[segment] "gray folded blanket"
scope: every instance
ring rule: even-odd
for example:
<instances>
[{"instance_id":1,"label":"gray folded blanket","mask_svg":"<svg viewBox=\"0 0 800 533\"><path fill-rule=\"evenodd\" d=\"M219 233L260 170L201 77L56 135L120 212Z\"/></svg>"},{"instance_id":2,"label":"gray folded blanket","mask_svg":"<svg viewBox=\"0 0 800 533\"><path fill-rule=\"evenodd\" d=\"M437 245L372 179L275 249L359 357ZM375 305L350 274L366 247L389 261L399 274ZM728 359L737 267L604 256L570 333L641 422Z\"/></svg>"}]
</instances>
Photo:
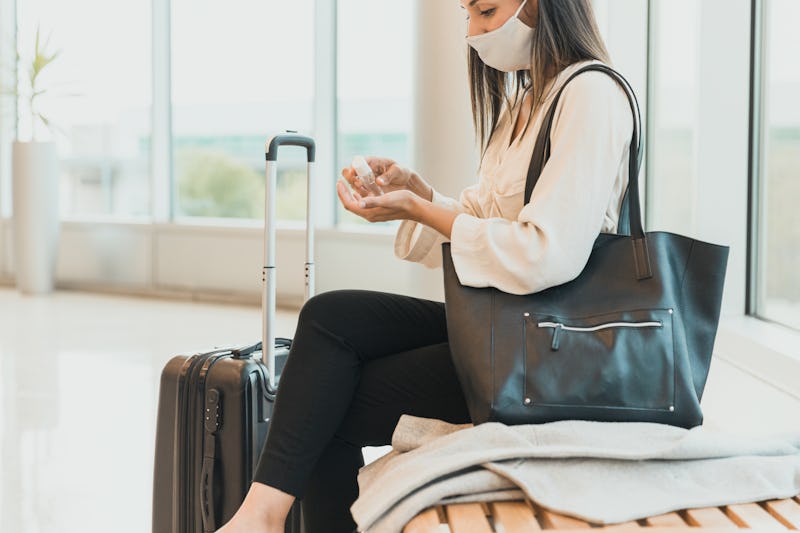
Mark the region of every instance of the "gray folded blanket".
<instances>
[{"instance_id":1,"label":"gray folded blanket","mask_svg":"<svg viewBox=\"0 0 800 533\"><path fill-rule=\"evenodd\" d=\"M800 494L800 432L772 437L753 437L723 433L697 427L690 430L659 424L564 421L538 425L507 426L497 423L459 425L404 415L394 430L391 453L361 469L358 478L360 496L350 509L360 530L372 533L399 532L412 517L430 505L463 501L487 501L528 498L543 507L587 521L608 524L629 521L686 508L714 506L790 497Z\"/></svg>"}]
</instances>

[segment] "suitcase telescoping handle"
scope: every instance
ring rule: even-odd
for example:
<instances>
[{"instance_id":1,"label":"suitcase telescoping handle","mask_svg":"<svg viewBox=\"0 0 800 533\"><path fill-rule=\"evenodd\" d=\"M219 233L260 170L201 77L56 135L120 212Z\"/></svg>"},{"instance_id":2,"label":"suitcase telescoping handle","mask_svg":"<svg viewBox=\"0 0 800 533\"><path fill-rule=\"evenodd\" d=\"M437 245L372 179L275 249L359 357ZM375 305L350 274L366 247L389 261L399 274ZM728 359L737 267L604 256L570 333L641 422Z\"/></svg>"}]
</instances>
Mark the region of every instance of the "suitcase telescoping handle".
<instances>
[{"instance_id":1,"label":"suitcase telescoping handle","mask_svg":"<svg viewBox=\"0 0 800 533\"><path fill-rule=\"evenodd\" d=\"M276 260L275 243L276 239L275 220L276 215L277 167L278 151L281 146L298 146L306 149L308 166L307 171L308 180L307 190L305 274L304 302L314 295L315 286L314 269L314 220L313 216L315 205L314 197L316 190L314 182L315 143L312 138L288 131L271 137L266 144L266 184L265 207L264 250L262 300L263 321L262 332L262 360L267 366L269 372L268 385L273 392L276 388L275 377L275 333L274 329L276 306Z\"/></svg>"}]
</instances>

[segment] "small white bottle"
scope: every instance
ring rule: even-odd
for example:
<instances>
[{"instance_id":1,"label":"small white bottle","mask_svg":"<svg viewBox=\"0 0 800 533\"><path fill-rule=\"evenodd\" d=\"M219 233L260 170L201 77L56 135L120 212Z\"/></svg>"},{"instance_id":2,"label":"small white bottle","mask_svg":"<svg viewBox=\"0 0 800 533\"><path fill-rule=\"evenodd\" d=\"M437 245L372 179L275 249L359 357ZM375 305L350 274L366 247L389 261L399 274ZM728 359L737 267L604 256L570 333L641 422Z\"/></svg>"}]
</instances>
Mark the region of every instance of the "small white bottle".
<instances>
[{"instance_id":1,"label":"small white bottle","mask_svg":"<svg viewBox=\"0 0 800 533\"><path fill-rule=\"evenodd\" d=\"M383 192L375 181L375 175L363 156L358 155L353 158L352 166L363 185L368 191L377 196L383 195Z\"/></svg>"}]
</instances>

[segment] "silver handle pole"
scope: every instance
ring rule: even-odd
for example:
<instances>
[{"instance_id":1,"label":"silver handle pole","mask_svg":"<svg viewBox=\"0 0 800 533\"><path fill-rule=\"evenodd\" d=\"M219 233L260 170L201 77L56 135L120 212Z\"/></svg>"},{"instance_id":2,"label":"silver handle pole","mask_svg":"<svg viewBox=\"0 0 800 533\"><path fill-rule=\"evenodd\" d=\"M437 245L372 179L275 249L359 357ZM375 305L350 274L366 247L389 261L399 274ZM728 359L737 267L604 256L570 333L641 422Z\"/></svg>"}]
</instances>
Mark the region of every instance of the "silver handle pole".
<instances>
[{"instance_id":1,"label":"silver handle pole","mask_svg":"<svg viewBox=\"0 0 800 533\"><path fill-rule=\"evenodd\" d=\"M308 301L315 293L315 278L314 239L315 217L314 218L316 192L315 181L314 162L309 162L307 168L307 204L306 227L306 247L305 270L305 280L304 301Z\"/></svg>"},{"instance_id":2,"label":"silver handle pole","mask_svg":"<svg viewBox=\"0 0 800 533\"><path fill-rule=\"evenodd\" d=\"M266 183L265 206L266 220L264 232L264 254L262 308L264 318L262 333L262 361L267 365L269 385L271 389L275 390L275 334L272 329L275 323L276 295L276 285L275 218L277 179L277 163L273 161L267 161L266 168Z\"/></svg>"},{"instance_id":3,"label":"silver handle pole","mask_svg":"<svg viewBox=\"0 0 800 533\"><path fill-rule=\"evenodd\" d=\"M314 266L314 224L313 215L315 202L311 199L315 192L313 177L313 165L316 149L314 140L310 137L298 135L296 131L287 131L286 133L273 136L267 142L265 147L266 163L266 177L264 247L262 308L264 319L262 334L262 361L266 364L269 374L267 387L276 390L275 353L275 335L274 329L276 309L276 259L275 255L276 227L277 158L279 146L298 146L306 149L308 164L307 218L305 273L305 285L304 296L306 301L313 295L315 289Z\"/></svg>"}]
</instances>

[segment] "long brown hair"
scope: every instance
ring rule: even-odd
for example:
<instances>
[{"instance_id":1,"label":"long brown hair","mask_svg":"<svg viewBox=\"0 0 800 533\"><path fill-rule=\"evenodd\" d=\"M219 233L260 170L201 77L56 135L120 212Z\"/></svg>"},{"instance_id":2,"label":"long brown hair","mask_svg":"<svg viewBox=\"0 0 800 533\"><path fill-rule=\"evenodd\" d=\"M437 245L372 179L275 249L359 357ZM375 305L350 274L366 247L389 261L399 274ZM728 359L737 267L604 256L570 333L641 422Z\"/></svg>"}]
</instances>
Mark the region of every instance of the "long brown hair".
<instances>
[{"instance_id":1,"label":"long brown hair","mask_svg":"<svg viewBox=\"0 0 800 533\"><path fill-rule=\"evenodd\" d=\"M469 46L469 71L471 99L474 126L483 152L494 134L504 102L514 105L526 89L530 87L533 100L528 122L545 98L545 88L551 79L569 65L585 60L599 60L608 64L610 60L608 52L598 29L590 0L538 0L538 19L531 45L531 69L507 73L492 68L483 63L476 51Z\"/></svg>"}]
</instances>

